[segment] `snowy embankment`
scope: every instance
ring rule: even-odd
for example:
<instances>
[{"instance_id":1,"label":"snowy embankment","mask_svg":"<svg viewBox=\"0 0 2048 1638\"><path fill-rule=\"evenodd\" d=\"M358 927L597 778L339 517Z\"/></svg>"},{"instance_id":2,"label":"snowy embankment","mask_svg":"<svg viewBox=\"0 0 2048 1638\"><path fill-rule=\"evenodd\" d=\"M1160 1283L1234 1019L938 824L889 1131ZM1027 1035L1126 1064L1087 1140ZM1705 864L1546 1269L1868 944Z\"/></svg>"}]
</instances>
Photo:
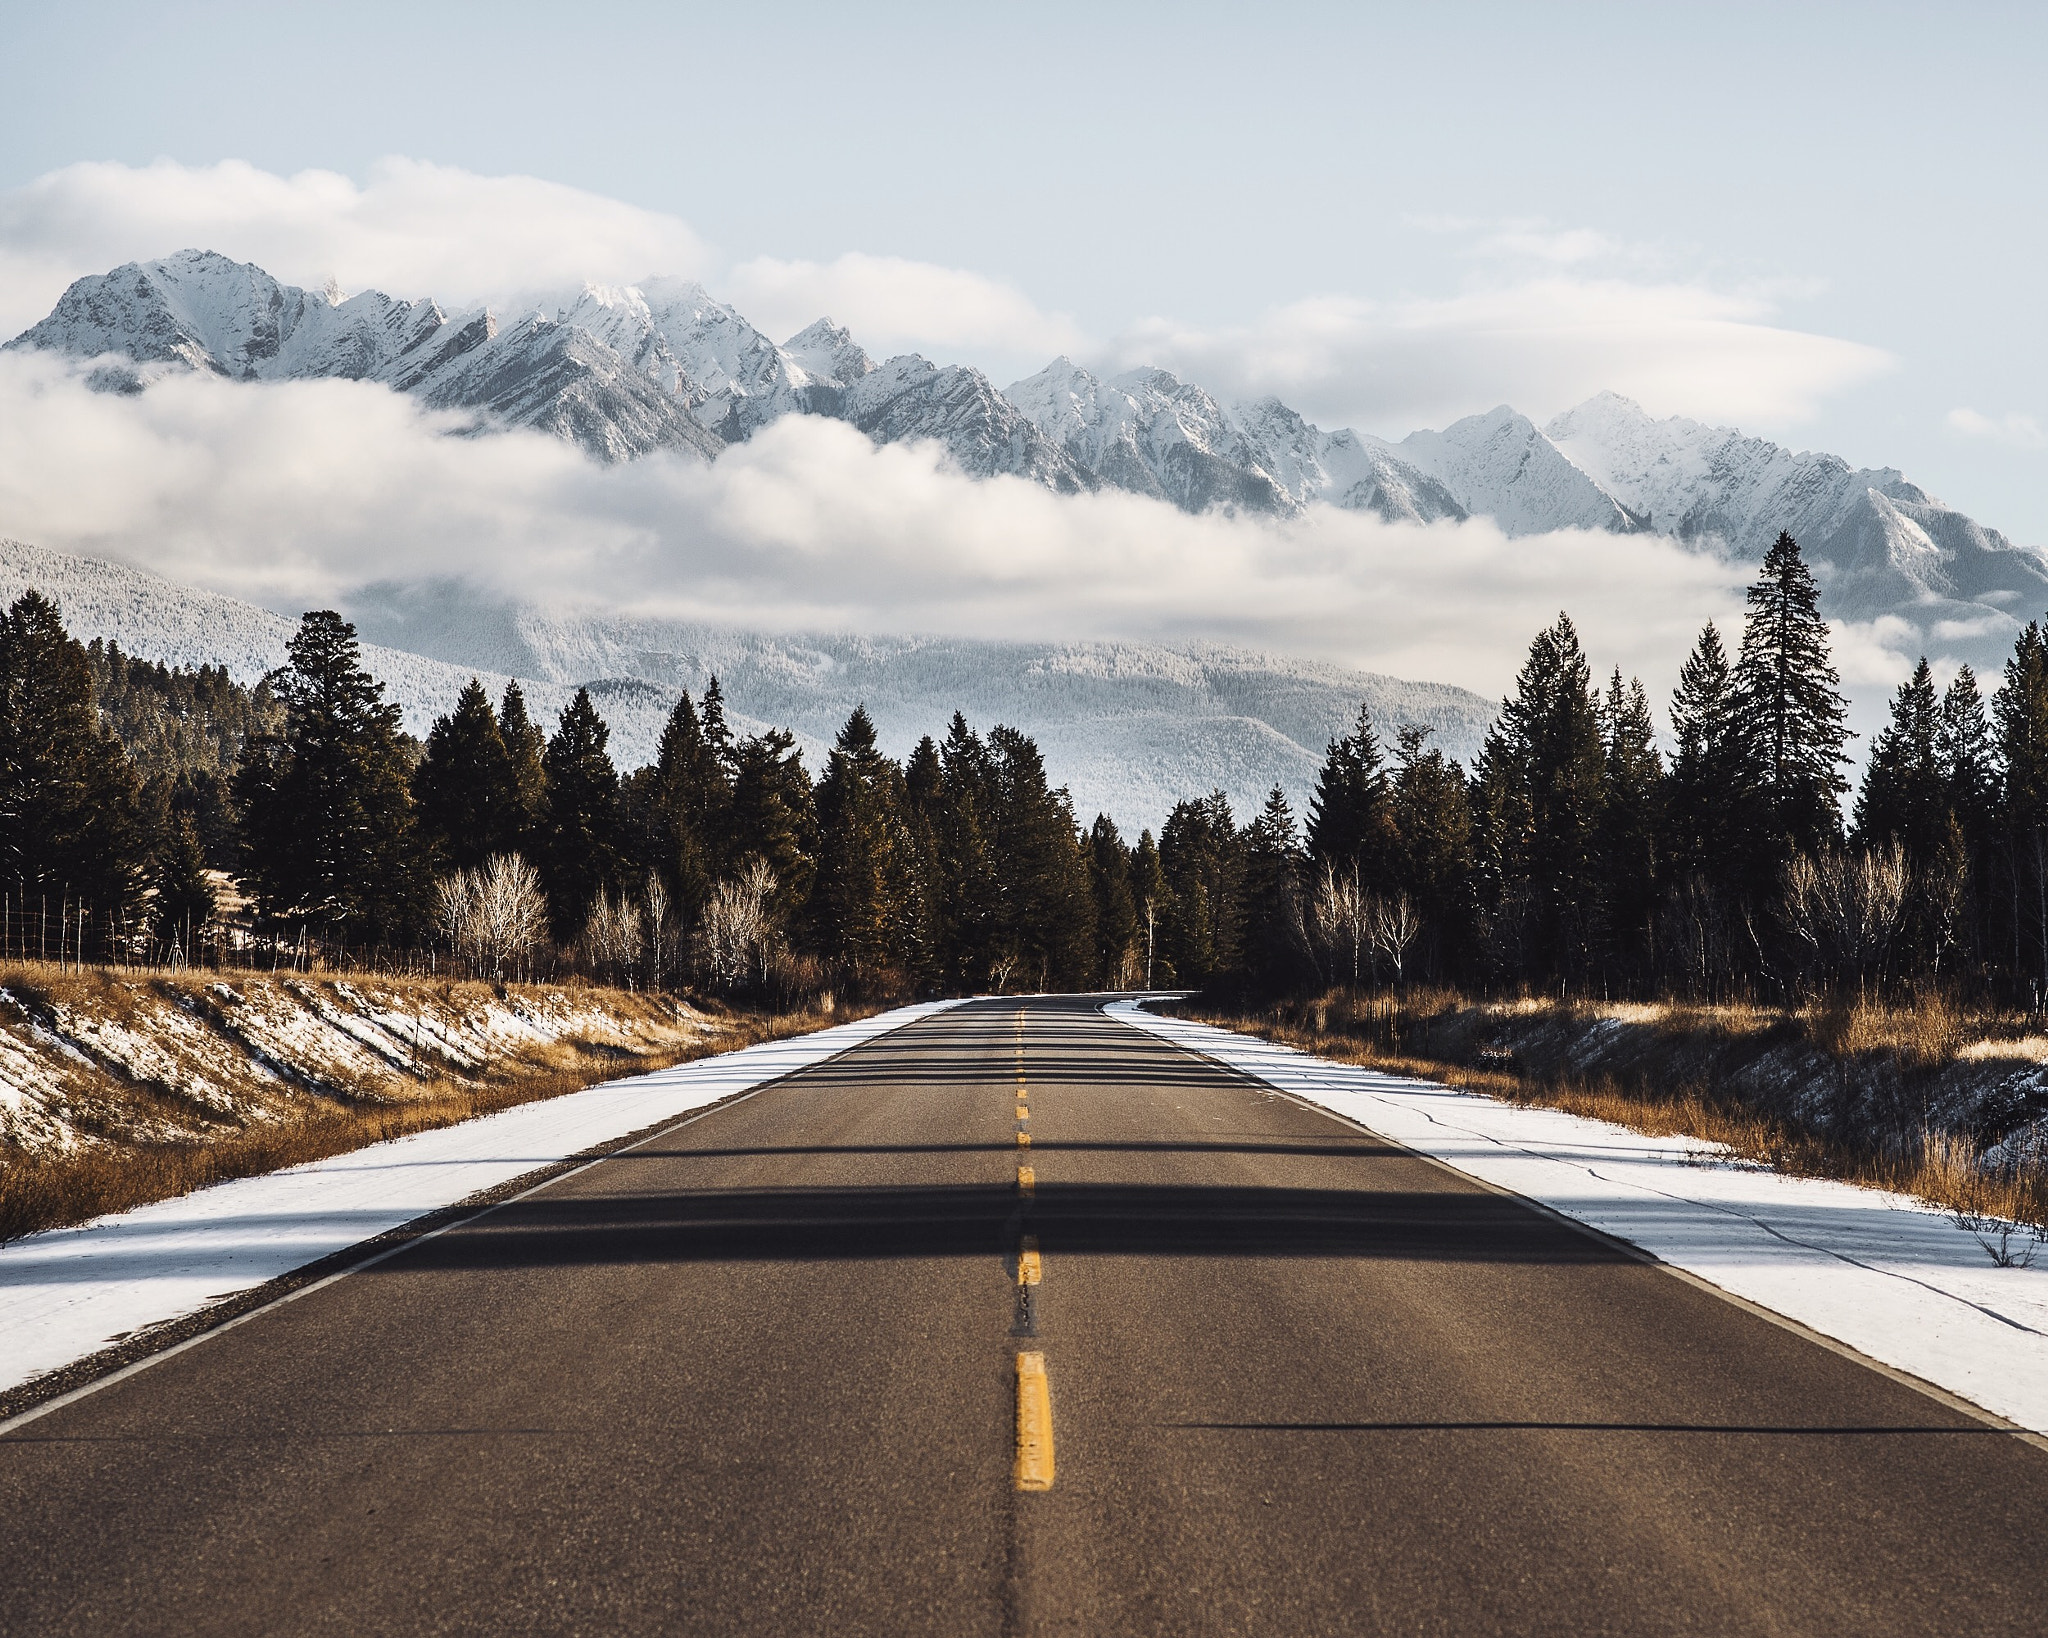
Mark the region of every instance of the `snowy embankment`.
<instances>
[{"instance_id":1,"label":"snowy embankment","mask_svg":"<svg viewBox=\"0 0 2048 1638\"><path fill-rule=\"evenodd\" d=\"M0 1392L81 1359L143 1328L174 1320L541 1168L813 1065L953 1003L911 1006L814 1033L755 1046L372 1146L319 1162L224 1184L79 1226L33 1235L0 1248Z\"/></svg>"},{"instance_id":2,"label":"snowy embankment","mask_svg":"<svg viewBox=\"0 0 2048 1638\"><path fill-rule=\"evenodd\" d=\"M1398 1143L1641 1248L1664 1262L2035 1432L2048 1434L2048 1267L1997 1267L1976 1234L1917 1199L1832 1181L1786 1176L1728 1158L1718 1147L1681 1137L1653 1137L1557 1111L1526 1107L1326 1059L1212 1026L1145 1013L1131 1002L1111 1004L1112 1016L1351 1120Z\"/></svg>"}]
</instances>

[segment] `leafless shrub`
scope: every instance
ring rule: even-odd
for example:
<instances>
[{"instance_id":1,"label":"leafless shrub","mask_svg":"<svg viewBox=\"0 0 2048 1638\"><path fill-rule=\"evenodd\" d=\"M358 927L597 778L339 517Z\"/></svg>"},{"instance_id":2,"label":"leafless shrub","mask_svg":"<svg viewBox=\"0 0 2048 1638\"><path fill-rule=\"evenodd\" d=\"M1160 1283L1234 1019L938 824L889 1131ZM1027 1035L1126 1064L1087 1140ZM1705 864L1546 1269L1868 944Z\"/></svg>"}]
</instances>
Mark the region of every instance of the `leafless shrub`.
<instances>
[{"instance_id":1,"label":"leafless shrub","mask_svg":"<svg viewBox=\"0 0 2048 1638\"><path fill-rule=\"evenodd\" d=\"M1818 857L1796 856L1786 868L1784 889L1785 919L1796 937L1810 950L1826 980L1846 984L1853 980L1859 989L1883 976L1885 964L1904 915L1911 878L1903 850L1896 842L1871 852L1853 856L1826 849Z\"/></svg>"},{"instance_id":2,"label":"leafless shrub","mask_svg":"<svg viewBox=\"0 0 2048 1638\"><path fill-rule=\"evenodd\" d=\"M712 891L698 932L701 957L714 982L731 990L752 982L766 985L774 965L775 941L770 902L777 884L773 871L758 857L749 858L736 876L719 882Z\"/></svg>"},{"instance_id":3,"label":"leafless shrub","mask_svg":"<svg viewBox=\"0 0 2048 1638\"><path fill-rule=\"evenodd\" d=\"M536 871L520 855L494 855L481 866L444 877L437 885L438 917L441 930L459 959L465 960L479 976L487 972L502 982L507 964L516 965L541 941L546 925L546 900Z\"/></svg>"},{"instance_id":4,"label":"leafless shrub","mask_svg":"<svg viewBox=\"0 0 2048 1638\"><path fill-rule=\"evenodd\" d=\"M608 890L600 889L588 912L580 942L586 960L595 973L616 982L631 980L646 944L642 906L622 894L615 898Z\"/></svg>"}]
</instances>

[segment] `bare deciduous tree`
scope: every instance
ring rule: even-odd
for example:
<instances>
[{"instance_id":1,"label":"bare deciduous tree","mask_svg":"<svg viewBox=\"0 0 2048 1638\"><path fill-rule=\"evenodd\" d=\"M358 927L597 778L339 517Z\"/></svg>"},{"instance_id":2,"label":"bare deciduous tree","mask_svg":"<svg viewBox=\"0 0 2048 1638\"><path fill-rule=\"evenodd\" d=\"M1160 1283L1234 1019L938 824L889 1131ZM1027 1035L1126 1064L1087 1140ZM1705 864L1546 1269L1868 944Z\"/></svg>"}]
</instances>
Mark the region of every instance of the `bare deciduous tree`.
<instances>
[{"instance_id":1,"label":"bare deciduous tree","mask_svg":"<svg viewBox=\"0 0 2048 1638\"><path fill-rule=\"evenodd\" d=\"M516 965L541 941L546 925L546 902L536 870L516 853L492 856L480 866L444 877L437 885L439 926L459 959L469 961L474 972L502 980L508 963Z\"/></svg>"},{"instance_id":2,"label":"bare deciduous tree","mask_svg":"<svg viewBox=\"0 0 2048 1638\"><path fill-rule=\"evenodd\" d=\"M623 977L630 981L645 947L644 919L641 905L622 894L615 898L608 890L600 889L588 912L580 942L586 959L595 972L616 982Z\"/></svg>"},{"instance_id":3,"label":"bare deciduous tree","mask_svg":"<svg viewBox=\"0 0 2048 1638\"><path fill-rule=\"evenodd\" d=\"M1785 918L1795 934L1813 953L1826 979L1846 983L1852 976L1860 989L1873 980L1882 981L1886 960L1903 919L1911 876L1902 847L1895 843L1855 857L1827 849L1817 857L1799 855L1787 866L1785 880Z\"/></svg>"},{"instance_id":4,"label":"bare deciduous tree","mask_svg":"<svg viewBox=\"0 0 2048 1638\"><path fill-rule=\"evenodd\" d=\"M739 988L751 979L765 984L773 965L774 931L769 902L777 885L774 873L762 859L749 858L736 876L715 885L704 912L698 935L702 958L715 983L728 988Z\"/></svg>"},{"instance_id":5,"label":"bare deciduous tree","mask_svg":"<svg viewBox=\"0 0 2048 1638\"><path fill-rule=\"evenodd\" d=\"M1313 915L1318 940L1339 960L1348 960L1352 990L1359 987L1363 953L1371 939L1368 896L1363 893L1356 868L1343 874L1327 863L1313 898Z\"/></svg>"},{"instance_id":6,"label":"bare deciduous tree","mask_svg":"<svg viewBox=\"0 0 2048 1638\"><path fill-rule=\"evenodd\" d=\"M1370 896L1366 903L1369 937L1375 951L1388 961L1397 988L1403 983L1406 951L1420 934L1422 923L1413 903L1404 891L1389 897Z\"/></svg>"}]
</instances>

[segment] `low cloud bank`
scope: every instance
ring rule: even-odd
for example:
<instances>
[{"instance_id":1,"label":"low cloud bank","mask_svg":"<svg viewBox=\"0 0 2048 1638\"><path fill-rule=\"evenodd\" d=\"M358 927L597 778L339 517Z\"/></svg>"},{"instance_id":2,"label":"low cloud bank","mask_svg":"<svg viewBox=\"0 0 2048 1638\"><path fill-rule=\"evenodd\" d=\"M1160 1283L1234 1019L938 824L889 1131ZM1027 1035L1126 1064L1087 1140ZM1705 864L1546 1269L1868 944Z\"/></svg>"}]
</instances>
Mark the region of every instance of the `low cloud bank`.
<instances>
[{"instance_id":1,"label":"low cloud bank","mask_svg":"<svg viewBox=\"0 0 2048 1638\"><path fill-rule=\"evenodd\" d=\"M933 446L879 447L843 423L791 416L709 464L674 456L600 469L572 447L541 435L453 436L454 424L379 386L337 381L249 385L196 376L166 378L135 397L91 392L78 370L42 355L0 355L0 532L60 550L117 557L176 579L294 612L374 580L456 575L513 595L758 627L1047 638L1215 639L1501 693L1539 626L1569 608L1600 665L1618 664L1663 691L1702 621L1739 611L1741 572L1658 539L1574 533L1508 539L1487 522L1403 527L1325 508L1290 522L1186 514L1135 495L1057 496L1018 479L966 479Z\"/></svg>"}]
</instances>

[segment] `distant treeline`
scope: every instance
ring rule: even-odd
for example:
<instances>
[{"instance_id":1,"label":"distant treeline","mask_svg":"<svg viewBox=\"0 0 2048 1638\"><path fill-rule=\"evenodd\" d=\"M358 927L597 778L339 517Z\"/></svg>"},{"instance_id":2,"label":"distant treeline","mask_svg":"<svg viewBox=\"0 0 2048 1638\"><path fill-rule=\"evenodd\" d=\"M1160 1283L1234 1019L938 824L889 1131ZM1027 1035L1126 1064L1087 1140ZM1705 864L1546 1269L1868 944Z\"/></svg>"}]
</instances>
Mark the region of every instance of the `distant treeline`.
<instances>
[{"instance_id":1,"label":"distant treeline","mask_svg":"<svg viewBox=\"0 0 2048 1638\"><path fill-rule=\"evenodd\" d=\"M620 776L587 692L544 733L514 683L496 703L474 681L422 742L409 739L338 615L307 614L284 667L251 692L214 670L175 671L70 640L52 603L30 592L0 625L0 881L22 903L82 905L126 937L190 952L220 914L207 866L232 872L258 935L298 949L433 948L488 973L569 960L618 981L885 994L1173 985L1269 994L1417 979L1552 993L1788 997L1814 989L1942 983L2039 1005L2048 987L2048 636L2028 625L1989 704L1967 668L1938 691L1924 661L1898 692L1845 825L1845 711L1811 574L1782 534L1765 559L1733 654L1710 623L1680 672L1666 757L1641 683L1595 677L1567 616L1540 634L1470 771L1406 726L1384 747L1368 715L1330 748L1303 827L1278 790L1242 825L1220 792L1188 800L1130 845L1105 815L1083 830L1027 734L1001 725L979 734L960 716L898 764L857 708L815 778L784 731L735 736L717 683L676 703L653 764Z\"/></svg>"}]
</instances>

